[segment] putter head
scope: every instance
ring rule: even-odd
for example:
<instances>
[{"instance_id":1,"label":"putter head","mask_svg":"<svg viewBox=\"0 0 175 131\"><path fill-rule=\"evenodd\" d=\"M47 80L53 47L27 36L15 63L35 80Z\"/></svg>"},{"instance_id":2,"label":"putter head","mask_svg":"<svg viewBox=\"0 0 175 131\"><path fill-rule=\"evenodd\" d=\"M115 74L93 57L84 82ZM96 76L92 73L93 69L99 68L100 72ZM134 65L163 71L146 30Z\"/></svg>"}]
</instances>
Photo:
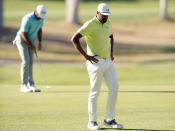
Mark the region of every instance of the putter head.
<instances>
[{"instance_id":1,"label":"putter head","mask_svg":"<svg viewBox=\"0 0 175 131\"><path fill-rule=\"evenodd\" d=\"M47 85L46 87L47 89L50 88L51 88L51 87Z\"/></svg>"}]
</instances>

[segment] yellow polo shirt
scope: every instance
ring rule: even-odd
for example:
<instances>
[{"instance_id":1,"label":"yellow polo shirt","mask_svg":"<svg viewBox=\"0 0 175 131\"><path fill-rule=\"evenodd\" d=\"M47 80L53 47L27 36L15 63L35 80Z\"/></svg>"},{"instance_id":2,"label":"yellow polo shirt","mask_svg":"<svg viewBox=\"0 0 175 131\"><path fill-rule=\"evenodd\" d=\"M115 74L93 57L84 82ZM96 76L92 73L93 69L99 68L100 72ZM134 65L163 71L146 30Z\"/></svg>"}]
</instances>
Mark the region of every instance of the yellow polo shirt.
<instances>
[{"instance_id":1,"label":"yellow polo shirt","mask_svg":"<svg viewBox=\"0 0 175 131\"><path fill-rule=\"evenodd\" d=\"M97 55L101 58L106 58L110 57L110 50L109 37L112 33L112 28L111 23L108 19L107 22L103 24L95 17L94 18L86 22L77 32L81 34L81 35L85 37L87 45L87 54L91 56Z\"/></svg>"}]
</instances>

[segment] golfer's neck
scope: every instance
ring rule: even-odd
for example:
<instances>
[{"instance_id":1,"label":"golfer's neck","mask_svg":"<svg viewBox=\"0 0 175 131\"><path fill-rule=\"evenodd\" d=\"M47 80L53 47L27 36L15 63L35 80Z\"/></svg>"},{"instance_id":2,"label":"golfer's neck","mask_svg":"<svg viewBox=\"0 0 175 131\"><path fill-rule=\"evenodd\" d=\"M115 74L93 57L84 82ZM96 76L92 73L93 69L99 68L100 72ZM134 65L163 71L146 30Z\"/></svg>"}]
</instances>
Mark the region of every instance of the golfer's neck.
<instances>
[{"instance_id":1,"label":"golfer's neck","mask_svg":"<svg viewBox=\"0 0 175 131\"><path fill-rule=\"evenodd\" d=\"M41 19L37 16L35 10L34 13L35 17L38 21L39 20Z\"/></svg>"}]
</instances>

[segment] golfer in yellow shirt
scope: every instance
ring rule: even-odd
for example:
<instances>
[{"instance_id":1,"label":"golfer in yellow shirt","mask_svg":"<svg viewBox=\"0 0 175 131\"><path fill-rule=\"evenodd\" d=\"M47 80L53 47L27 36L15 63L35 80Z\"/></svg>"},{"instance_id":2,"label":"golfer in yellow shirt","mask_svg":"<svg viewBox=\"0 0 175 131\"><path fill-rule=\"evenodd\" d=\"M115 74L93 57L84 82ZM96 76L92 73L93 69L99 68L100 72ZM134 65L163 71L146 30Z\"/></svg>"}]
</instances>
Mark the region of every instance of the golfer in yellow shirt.
<instances>
[{"instance_id":1,"label":"golfer in yellow shirt","mask_svg":"<svg viewBox=\"0 0 175 131\"><path fill-rule=\"evenodd\" d=\"M113 45L114 41L113 38L111 22L108 20L108 16L112 14L111 13L108 5L104 3L102 3L98 5L97 10L97 14L95 17L88 21L73 35L72 40L73 44L78 51L84 56L86 60L87 68L90 80L90 85L91 85L89 97L88 102L88 107L89 117L88 128L92 130L96 130L100 129L99 125L97 123L97 103L103 77L108 87L108 98L106 108L106 117L104 121L104 125L109 126L113 128L123 128L123 126L115 121L116 102L117 98L118 88L118 81L116 71L114 66L112 62L114 60L113 53ZM83 37L85 37L87 45L87 54L81 47L79 39Z\"/></svg>"}]
</instances>

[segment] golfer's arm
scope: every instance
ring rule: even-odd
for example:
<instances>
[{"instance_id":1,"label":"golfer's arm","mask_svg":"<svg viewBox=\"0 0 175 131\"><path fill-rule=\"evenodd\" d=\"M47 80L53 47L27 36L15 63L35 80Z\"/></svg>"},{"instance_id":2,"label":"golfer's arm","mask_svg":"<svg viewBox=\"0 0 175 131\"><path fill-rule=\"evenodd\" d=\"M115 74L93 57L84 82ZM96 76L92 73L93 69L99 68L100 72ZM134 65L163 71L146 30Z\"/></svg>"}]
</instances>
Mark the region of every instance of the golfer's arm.
<instances>
[{"instance_id":1,"label":"golfer's arm","mask_svg":"<svg viewBox=\"0 0 175 131\"><path fill-rule=\"evenodd\" d=\"M111 53L112 54L110 54L112 58L113 56L113 49L114 41L113 34L109 36L110 40L110 46L111 50L110 48Z\"/></svg>"},{"instance_id":2,"label":"golfer's arm","mask_svg":"<svg viewBox=\"0 0 175 131\"><path fill-rule=\"evenodd\" d=\"M38 37L39 43L41 43L42 39L42 28L40 28L37 35Z\"/></svg>"},{"instance_id":3,"label":"golfer's arm","mask_svg":"<svg viewBox=\"0 0 175 131\"><path fill-rule=\"evenodd\" d=\"M30 40L29 40L26 32L22 32L21 35L22 39L31 47L33 47L34 46Z\"/></svg>"},{"instance_id":4,"label":"golfer's arm","mask_svg":"<svg viewBox=\"0 0 175 131\"><path fill-rule=\"evenodd\" d=\"M87 58L87 55L83 49L80 44L80 38L82 38L82 35L80 33L76 33L76 35L75 33L71 39L72 42L75 48L86 58Z\"/></svg>"}]
</instances>

